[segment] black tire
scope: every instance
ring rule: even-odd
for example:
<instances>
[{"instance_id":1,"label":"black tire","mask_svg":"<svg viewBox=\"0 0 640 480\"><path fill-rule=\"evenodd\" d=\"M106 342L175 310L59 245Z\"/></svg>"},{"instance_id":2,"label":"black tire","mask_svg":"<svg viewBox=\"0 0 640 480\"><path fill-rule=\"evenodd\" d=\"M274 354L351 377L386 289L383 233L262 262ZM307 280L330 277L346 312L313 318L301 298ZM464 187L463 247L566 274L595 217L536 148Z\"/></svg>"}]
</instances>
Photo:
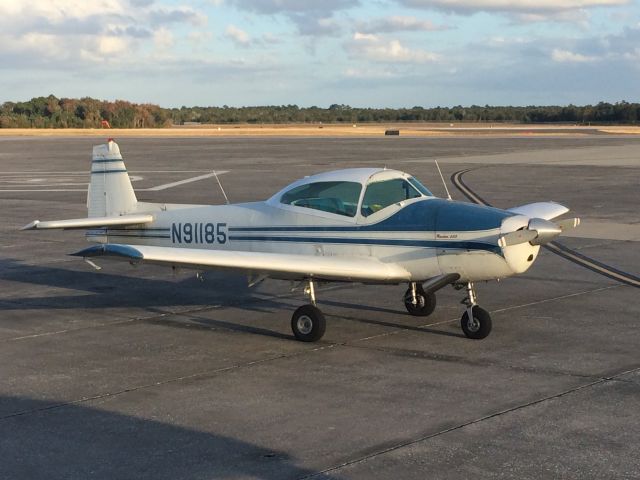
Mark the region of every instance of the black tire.
<instances>
[{"instance_id":1,"label":"black tire","mask_svg":"<svg viewBox=\"0 0 640 480\"><path fill-rule=\"evenodd\" d=\"M415 306L412 301L412 292L410 287L405 294L404 299L405 307L410 314L414 316L419 316L426 317L433 313L436 307L436 298L435 293L425 293L421 285L416 285L416 297L417 303Z\"/></svg>"},{"instance_id":2,"label":"black tire","mask_svg":"<svg viewBox=\"0 0 640 480\"><path fill-rule=\"evenodd\" d=\"M466 337L472 339L483 339L489 335L492 329L492 321L489 312L476 305L473 308L473 316L474 322L470 323L468 320L468 311L465 311L461 319L461 327Z\"/></svg>"},{"instance_id":3,"label":"black tire","mask_svg":"<svg viewBox=\"0 0 640 480\"><path fill-rule=\"evenodd\" d=\"M312 305L303 305L293 313L291 321L291 327L296 339L305 342L314 342L320 340L324 335L326 328L326 321L322 312L316 307Z\"/></svg>"}]
</instances>

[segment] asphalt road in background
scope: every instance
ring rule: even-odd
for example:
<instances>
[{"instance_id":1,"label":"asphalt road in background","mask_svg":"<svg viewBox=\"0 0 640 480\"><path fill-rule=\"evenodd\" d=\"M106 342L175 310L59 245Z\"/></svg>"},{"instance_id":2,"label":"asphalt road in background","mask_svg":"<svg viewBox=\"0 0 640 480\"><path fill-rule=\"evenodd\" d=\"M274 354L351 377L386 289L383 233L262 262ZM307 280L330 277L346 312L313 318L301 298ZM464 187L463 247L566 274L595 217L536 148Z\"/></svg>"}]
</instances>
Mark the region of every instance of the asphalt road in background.
<instances>
[{"instance_id":1,"label":"asphalt road in background","mask_svg":"<svg viewBox=\"0 0 640 480\"><path fill-rule=\"evenodd\" d=\"M449 288L438 292L438 309L428 318L409 317L401 303L405 286L330 285L319 289L319 305L328 317L327 333L321 342L307 345L293 340L289 325L292 311L307 300L287 282L268 281L250 290L244 276L207 272L202 283L189 271L174 275L166 268L103 262L100 273L68 254L87 246L81 232L18 232L29 221L84 217L91 147L103 138L0 138L0 460L0 478L114 479L301 478L353 479L388 478L640 478L640 340L638 291L544 251L525 276L478 285L479 303L493 314L494 330L484 341L467 340L459 329L462 293ZM413 173L441 197L445 193L432 160L437 158L447 180L452 173L470 167L463 180L488 202L503 208L536 201L556 200L583 219L586 233L560 239L565 246L622 270L639 275L640 138L604 136L496 137L406 138L124 138L118 142L141 200L183 203L221 203L223 199L214 178L193 179L217 170L232 203L264 199L300 176L352 166L388 166ZM449 182L454 199L465 199Z\"/></svg>"}]
</instances>

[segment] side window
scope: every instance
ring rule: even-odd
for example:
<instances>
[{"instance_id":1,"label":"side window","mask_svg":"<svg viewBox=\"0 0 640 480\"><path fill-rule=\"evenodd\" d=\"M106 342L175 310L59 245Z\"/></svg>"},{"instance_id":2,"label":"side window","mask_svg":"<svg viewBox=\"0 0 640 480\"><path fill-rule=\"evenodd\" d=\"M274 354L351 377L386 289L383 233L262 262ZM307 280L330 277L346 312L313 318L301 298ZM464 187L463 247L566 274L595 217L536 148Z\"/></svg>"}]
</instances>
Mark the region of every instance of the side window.
<instances>
[{"instance_id":1,"label":"side window","mask_svg":"<svg viewBox=\"0 0 640 480\"><path fill-rule=\"evenodd\" d=\"M395 203L405 200L422 196L420 192L408 182L405 179L399 178L372 183L369 184L365 193L361 209L361 214L366 217Z\"/></svg>"},{"instance_id":2,"label":"side window","mask_svg":"<svg viewBox=\"0 0 640 480\"><path fill-rule=\"evenodd\" d=\"M318 182L299 186L290 190L282 195L280 202L285 204L313 209L350 217L354 217L356 213L361 189L361 184L356 182L336 182Z\"/></svg>"}]
</instances>

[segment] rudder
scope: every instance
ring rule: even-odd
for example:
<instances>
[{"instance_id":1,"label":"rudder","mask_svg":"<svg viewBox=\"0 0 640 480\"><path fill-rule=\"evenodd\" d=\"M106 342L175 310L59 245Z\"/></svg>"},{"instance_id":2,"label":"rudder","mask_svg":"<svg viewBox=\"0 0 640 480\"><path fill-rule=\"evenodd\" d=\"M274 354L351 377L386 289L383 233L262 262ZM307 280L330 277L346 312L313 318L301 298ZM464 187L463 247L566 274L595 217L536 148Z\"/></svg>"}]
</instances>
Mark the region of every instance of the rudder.
<instances>
[{"instance_id":1,"label":"rudder","mask_svg":"<svg viewBox=\"0 0 640 480\"><path fill-rule=\"evenodd\" d=\"M87 199L88 217L99 217L119 215L135 212L137 203L137 199L124 163L117 143L110 138L107 143L93 147L93 152L91 170L91 177Z\"/></svg>"}]
</instances>

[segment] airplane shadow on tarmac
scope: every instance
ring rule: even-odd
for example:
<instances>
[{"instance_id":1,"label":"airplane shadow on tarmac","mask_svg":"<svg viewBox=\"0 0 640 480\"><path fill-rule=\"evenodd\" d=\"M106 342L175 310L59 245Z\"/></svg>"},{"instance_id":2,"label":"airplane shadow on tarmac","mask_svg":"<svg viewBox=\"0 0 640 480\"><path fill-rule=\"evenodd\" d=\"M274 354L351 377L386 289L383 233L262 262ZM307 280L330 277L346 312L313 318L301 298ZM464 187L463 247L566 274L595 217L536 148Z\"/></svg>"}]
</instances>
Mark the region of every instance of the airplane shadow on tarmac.
<instances>
[{"instance_id":1,"label":"airplane shadow on tarmac","mask_svg":"<svg viewBox=\"0 0 640 480\"><path fill-rule=\"evenodd\" d=\"M0 410L18 412L0 418L0 478L29 479L117 479L177 479L242 478L275 479L300 478L315 472L295 465L295 459L285 452L272 449L230 437L147 419L139 418L77 404L69 404L52 408L51 403L24 397L0 396ZM320 474L314 478L329 480L337 477Z\"/></svg>"},{"instance_id":2,"label":"airplane shadow on tarmac","mask_svg":"<svg viewBox=\"0 0 640 480\"><path fill-rule=\"evenodd\" d=\"M77 291L70 296L58 291L49 295L0 298L0 311L13 309L28 310L141 308L147 312L161 314L170 312L177 307L204 307L215 305L259 312L286 311L292 310L292 303L269 295L256 295L255 289L249 288L244 275L226 272L205 272L205 282L198 281L193 275L174 278L168 269L161 270L167 274L160 279L90 270L84 271L44 265L33 265L10 259L1 259L0 264L0 280ZM184 312L189 318L189 323L164 317L141 320L151 323L160 323L178 328L199 326L204 329L221 328L291 340L291 335L264 328L208 318ZM326 313L340 319L366 324L409 330L429 334L452 336L462 336L455 333L358 316ZM321 299L320 307L327 305L349 310L408 316L407 312L380 307ZM130 267L125 263L115 266L127 272ZM185 315L178 309L177 314Z\"/></svg>"}]
</instances>

